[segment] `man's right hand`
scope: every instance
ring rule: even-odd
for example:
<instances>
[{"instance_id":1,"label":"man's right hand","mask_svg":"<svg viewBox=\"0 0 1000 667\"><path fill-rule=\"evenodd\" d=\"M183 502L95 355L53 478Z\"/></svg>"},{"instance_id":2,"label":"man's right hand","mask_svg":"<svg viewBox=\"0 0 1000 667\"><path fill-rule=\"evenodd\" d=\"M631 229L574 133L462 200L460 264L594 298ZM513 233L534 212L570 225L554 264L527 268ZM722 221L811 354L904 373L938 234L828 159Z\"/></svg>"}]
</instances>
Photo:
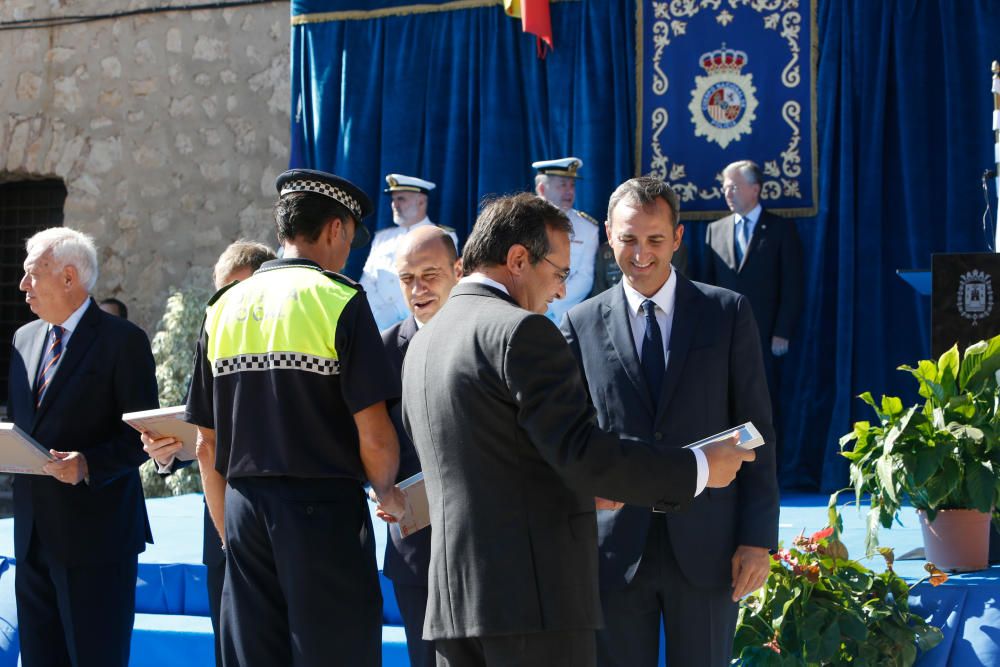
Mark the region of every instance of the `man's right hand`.
<instances>
[{"instance_id":1,"label":"man's right hand","mask_svg":"<svg viewBox=\"0 0 1000 667\"><path fill-rule=\"evenodd\" d=\"M707 487L712 488L723 488L731 484L744 462L751 462L755 460L755 453L751 450L745 450L737 446L738 436L734 435L733 437L704 446L701 451L705 454L709 468Z\"/></svg>"},{"instance_id":2,"label":"man's right hand","mask_svg":"<svg viewBox=\"0 0 1000 667\"><path fill-rule=\"evenodd\" d=\"M147 433L142 433L140 437L145 452L158 463L163 466L170 465L176 455L183 447L184 443L171 436L167 436L159 438L153 439Z\"/></svg>"},{"instance_id":3,"label":"man's right hand","mask_svg":"<svg viewBox=\"0 0 1000 667\"><path fill-rule=\"evenodd\" d=\"M369 490L369 496L372 502L376 504L376 516L386 522L391 523L397 522L405 516L406 506L406 499L404 494L397 486L393 485L388 490L378 494L373 488Z\"/></svg>"}]
</instances>

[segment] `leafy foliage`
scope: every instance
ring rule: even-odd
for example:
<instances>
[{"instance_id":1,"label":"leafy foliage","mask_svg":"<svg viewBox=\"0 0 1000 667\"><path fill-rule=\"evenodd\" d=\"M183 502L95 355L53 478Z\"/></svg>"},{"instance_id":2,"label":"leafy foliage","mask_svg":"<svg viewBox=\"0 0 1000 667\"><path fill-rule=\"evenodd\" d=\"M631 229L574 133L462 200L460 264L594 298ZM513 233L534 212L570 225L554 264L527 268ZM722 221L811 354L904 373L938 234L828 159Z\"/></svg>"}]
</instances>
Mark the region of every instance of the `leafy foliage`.
<instances>
[{"instance_id":1,"label":"leafy foliage","mask_svg":"<svg viewBox=\"0 0 1000 667\"><path fill-rule=\"evenodd\" d=\"M994 509L1000 502L1000 435L998 373L1000 369L1000 340L1000 336L971 345L961 357L956 345L936 360L921 360L916 367L900 366L917 380L924 403L905 408L900 398L884 396L877 403L868 391L860 396L875 412L879 422L860 421L840 440L841 454L850 461L850 480L859 505L863 494L870 494L871 503L867 546L869 555L876 549L878 526L890 527L902 505L907 502L924 511L931 521L941 509L973 509L983 512L994 512L994 522L1000 520Z\"/></svg>"},{"instance_id":2,"label":"leafy foliage","mask_svg":"<svg viewBox=\"0 0 1000 667\"><path fill-rule=\"evenodd\" d=\"M192 372L194 353L206 305L212 293L207 288L192 286L179 290L175 290L168 299L165 312L152 339L152 348L155 361L160 403L163 407L181 404L185 399ZM147 498L186 494L202 491L197 462L166 477L158 475L154 461L149 460L140 469L144 491Z\"/></svg>"},{"instance_id":3,"label":"leafy foliage","mask_svg":"<svg viewBox=\"0 0 1000 667\"><path fill-rule=\"evenodd\" d=\"M931 649L943 639L941 631L908 610L910 586L892 570L892 550L884 549L887 570L878 574L850 558L841 540L842 521L831 499L829 527L807 538L800 534L790 549L781 549L773 556L769 579L762 589L745 599L741 607L734 646L735 664L762 667L850 666L907 667L914 664L919 652ZM934 586L947 576L934 569L939 577Z\"/></svg>"}]
</instances>

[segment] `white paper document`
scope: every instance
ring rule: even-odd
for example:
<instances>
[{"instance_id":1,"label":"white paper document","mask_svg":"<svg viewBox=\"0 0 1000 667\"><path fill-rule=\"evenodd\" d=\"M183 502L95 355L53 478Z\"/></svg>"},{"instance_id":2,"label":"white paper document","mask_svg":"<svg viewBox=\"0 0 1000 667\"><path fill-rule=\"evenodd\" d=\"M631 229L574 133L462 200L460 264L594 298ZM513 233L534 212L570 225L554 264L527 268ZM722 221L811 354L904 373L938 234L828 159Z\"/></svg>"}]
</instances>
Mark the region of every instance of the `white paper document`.
<instances>
[{"instance_id":1,"label":"white paper document","mask_svg":"<svg viewBox=\"0 0 1000 667\"><path fill-rule=\"evenodd\" d=\"M399 483L398 486L406 498L404 517L402 521L390 524L390 528L397 537L405 538L430 525L429 508L422 471Z\"/></svg>"},{"instance_id":2,"label":"white paper document","mask_svg":"<svg viewBox=\"0 0 1000 667\"><path fill-rule=\"evenodd\" d=\"M13 423L0 423L0 472L23 474L46 474L41 470L45 464L53 460L48 449L41 445Z\"/></svg>"},{"instance_id":3,"label":"white paper document","mask_svg":"<svg viewBox=\"0 0 1000 667\"><path fill-rule=\"evenodd\" d=\"M172 436L183 443L183 447L176 455L177 459L184 461L196 459L196 448L197 426L184 421L185 411L185 405L165 408L126 413L122 415L122 420L140 432L145 434L154 439L162 437Z\"/></svg>"},{"instance_id":4,"label":"white paper document","mask_svg":"<svg viewBox=\"0 0 1000 667\"><path fill-rule=\"evenodd\" d=\"M739 437L737 444L740 448L747 450L752 450L764 444L764 439L752 422L747 422L739 426L734 427L725 431L690 444L685 446L685 448L692 449L700 448L712 443L731 438L736 433Z\"/></svg>"}]
</instances>

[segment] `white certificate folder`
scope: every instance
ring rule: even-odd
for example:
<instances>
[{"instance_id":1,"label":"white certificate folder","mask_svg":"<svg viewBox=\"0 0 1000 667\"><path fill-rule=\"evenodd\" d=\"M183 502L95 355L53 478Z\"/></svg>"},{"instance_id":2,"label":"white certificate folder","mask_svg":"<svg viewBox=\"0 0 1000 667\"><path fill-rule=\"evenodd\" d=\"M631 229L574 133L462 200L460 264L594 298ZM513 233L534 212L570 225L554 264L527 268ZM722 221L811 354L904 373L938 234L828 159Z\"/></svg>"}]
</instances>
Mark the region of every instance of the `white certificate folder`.
<instances>
[{"instance_id":1,"label":"white certificate folder","mask_svg":"<svg viewBox=\"0 0 1000 667\"><path fill-rule=\"evenodd\" d=\"M45 474L42 469L45 464L53 460L48 449L41 445L13 423L0 423L0 472L24 474Z\"/></svg>"},{"instance_id":2,"label":"white certificate folder","mask_svg":"<svg viewBox=\"0 0 1000 667\"><path fill-rule=\"evenodd\" d=\"M188 422L184 421L185 411L185 405L165 408L126 413L122 415L122 420L140 432L145 434L154 439L170 436L175 438L183 443L183 447L176 455L177 459L184 461L196 459L196 448L197 426Z\"/></svg>"},{"instance_id":3,"label":"white certificate folder","mask_svg":"<svg viewBox=\"0 0 1000 667\"><path fill-rule=\"evenodd\" d=\"M736 445L745 450L752 450L764 444L764 439L751 421L709 437L703 439L685 446L685 448L692 449L700 448L712 443L728 439L735 434L739 436Z\"/></svg>"},{"instance_id":4,"label":"white certificate folder","mask_svg":"<svg viewBox=\"0 0 1000 667\"><path fill-rule=\"evenodd\" d=\"M406 498L404 517L402 521L390 524L390 529L399 538L405 538L414 533L425 528L430 525L429 508L422 471L399 483L398 486Z\"/></svg>"}]
</instances>

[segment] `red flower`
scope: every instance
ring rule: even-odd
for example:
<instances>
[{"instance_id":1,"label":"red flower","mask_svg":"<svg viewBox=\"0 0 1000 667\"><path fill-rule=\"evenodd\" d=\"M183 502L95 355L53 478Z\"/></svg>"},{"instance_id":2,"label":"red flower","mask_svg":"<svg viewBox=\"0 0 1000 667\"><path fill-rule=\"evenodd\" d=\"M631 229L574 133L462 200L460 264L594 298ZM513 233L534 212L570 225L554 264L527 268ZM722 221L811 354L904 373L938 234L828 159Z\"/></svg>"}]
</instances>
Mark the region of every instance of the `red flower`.
<instances>
[{"instance_id":1,"label":"red flower","mask_svg":"<svg viewBox=\"0 0 1000 667\"><path fill-rule=\"evenodd\" d=\"M813 534L810 539L813 541L817 541L825 539L831 536L835 529L831 526L824 529Z\"/></svg>"}]
</instances>

